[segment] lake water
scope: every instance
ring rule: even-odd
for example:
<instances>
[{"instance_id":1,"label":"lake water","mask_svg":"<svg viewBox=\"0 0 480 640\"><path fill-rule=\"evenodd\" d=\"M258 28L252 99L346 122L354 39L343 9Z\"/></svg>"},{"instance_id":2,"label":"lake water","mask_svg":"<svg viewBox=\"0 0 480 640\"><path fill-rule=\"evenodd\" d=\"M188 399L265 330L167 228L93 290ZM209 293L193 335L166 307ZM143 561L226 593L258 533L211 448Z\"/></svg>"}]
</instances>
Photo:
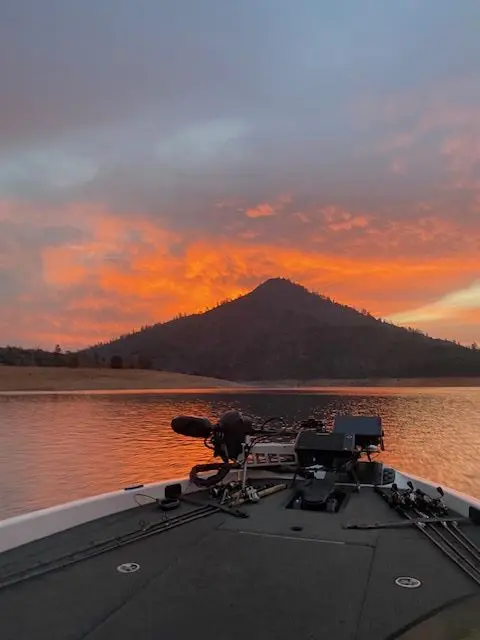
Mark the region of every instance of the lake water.
<instances>
[{"instance_id":1,"label":"lake water","mask_svg":"<svg viewBox=\"0 0 480 640\"><path fill-rule=\"evenodd\" d=\"M134 392L10 395L0 395L0 518L139 483L144 483L181 476L197 463L211 460L201 441L176 436L170 429L171 417L184 413L215 418L226 409L234 407L257 417L284 416L291 422L313 415L326 418L329 425L337 412L382 415L386 437L386 450L382 459L396 467L480 498L480 389L462 388L434 389L361 389L260 392L219 391L209 392Z\"/></svg>"}]
</instances>

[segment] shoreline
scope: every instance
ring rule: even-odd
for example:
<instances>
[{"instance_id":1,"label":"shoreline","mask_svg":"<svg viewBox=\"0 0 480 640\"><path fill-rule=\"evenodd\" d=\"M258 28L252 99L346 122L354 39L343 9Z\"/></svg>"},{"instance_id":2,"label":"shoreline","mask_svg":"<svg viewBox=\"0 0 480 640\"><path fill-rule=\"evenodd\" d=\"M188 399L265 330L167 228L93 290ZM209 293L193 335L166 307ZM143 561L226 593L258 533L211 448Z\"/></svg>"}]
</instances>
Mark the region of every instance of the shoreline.
<instances>
[{"instance_id":1,"label":"shoreline","mask_svg":"<svg viewBox=\"0 0 480 640\"><path fill-rule=\"evenodd\" d=\"M207 377L160 371L133 369L109 369L50 367L40 367L0 366L0 393L92 391L104 391L137 390L142 391L160 389L194 389L198 388L213 389L231 388L237 386L237 383Z\"/></svg>"},{"instance_id":2,"label":"shoreline","mask_svg":"<svg viewBox=\"0 0 480 640\"><path fill-rule=\"evenodd\" d=\"M245 382L244 384L254 388L292 388L304 389L309 388L431 388L480 387L480 377L413 378L371 378L349 379L324 379L271 381L265 381Z\"/></svg>"},{"instance_id":3,"label":"shoreline","mask_svg":"<svg viewBox=\"0 0 480 640\"><path fill-rule=\"evenodd\" d=\"M207 389L232 390L296 390L322 388L450 388L480 387L480 377L416 378L317 379L305 380L283 380L235 382L200 376L160 371L131 369L107 369L48 367L28 367L0 366L0 393L88 391L92 392L111 391L151 391L169 389L182 391Z\"/></svg>"}]
</instances>

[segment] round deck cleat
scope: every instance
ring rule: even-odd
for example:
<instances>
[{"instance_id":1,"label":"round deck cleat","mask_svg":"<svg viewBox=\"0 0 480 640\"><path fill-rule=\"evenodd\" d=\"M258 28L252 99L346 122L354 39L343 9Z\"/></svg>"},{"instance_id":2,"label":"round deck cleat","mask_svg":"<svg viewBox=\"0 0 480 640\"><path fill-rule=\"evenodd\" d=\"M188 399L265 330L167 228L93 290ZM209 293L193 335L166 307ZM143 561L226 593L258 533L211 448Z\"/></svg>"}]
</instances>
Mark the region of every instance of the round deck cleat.
<instances>
[{"instance_id":1,"label":"round deck cleat","mask_svg":"<svg viewBox=\"0 0 480 640\"><path fill-rule=\"evenodd\" d=\"M421 581L416 578L412 577L408 577L404 576L405 577L399 577L395 579L395 584L398 586L405 588L417 588L421 586Z\"/></svg>"}]
</instances>

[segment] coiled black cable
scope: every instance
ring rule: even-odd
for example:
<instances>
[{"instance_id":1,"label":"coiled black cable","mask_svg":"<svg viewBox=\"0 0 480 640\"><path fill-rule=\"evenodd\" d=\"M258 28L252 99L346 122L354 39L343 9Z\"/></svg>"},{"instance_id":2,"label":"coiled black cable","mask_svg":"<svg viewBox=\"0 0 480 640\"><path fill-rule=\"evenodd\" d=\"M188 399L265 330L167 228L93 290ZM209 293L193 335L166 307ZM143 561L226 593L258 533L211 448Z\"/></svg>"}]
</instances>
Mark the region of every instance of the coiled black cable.
<instances>
[{"instance_id":1,"label":"coiled black cable","mask_svg":"<svg viewBox=\"0 0 480 640\"><path fill-rule=\"evenodd\" d=\"M232 469L238 468L238 464L234 463L227 463L224 462L220 463L212 463L195 465L190 472L190 479L192 483L201 488L209 488L222 481ZM202 472L214 471L218 472L206 478L202 478L198 474Z\"/></svg>"}]
</instances>

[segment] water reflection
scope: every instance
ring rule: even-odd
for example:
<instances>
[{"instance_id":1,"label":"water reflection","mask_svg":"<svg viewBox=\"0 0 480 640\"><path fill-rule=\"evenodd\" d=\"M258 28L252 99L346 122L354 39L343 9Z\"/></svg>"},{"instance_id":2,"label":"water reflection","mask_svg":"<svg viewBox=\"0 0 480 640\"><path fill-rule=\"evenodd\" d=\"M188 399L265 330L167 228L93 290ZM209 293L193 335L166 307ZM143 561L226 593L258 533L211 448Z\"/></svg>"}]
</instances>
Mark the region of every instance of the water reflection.
<instances>
[{"instance_id":1,"label":"water reflection","mask_svg":"<svg viewBox=\"0 0 480 640\"><path fill-rule=\"evenodd\" d=\"M257 417L286 416L291 423L313 414L331 421L335 413L380 414L384 422L387 450L383 457L387 462L412 473L429 477L433 480L480 497L478 462L480 451L480 389L381 390L377 389L341 390L314 392L222 393L140 393L36 395L0 396L0 475L3 490L0 495L0 518L133 484L183 475L193 464L209 460L210 454L199 441L180 437L171 432L168 424L174 415L185 413L215 417L228 408L235 407Z\"/></svg>"}]
</instances>

